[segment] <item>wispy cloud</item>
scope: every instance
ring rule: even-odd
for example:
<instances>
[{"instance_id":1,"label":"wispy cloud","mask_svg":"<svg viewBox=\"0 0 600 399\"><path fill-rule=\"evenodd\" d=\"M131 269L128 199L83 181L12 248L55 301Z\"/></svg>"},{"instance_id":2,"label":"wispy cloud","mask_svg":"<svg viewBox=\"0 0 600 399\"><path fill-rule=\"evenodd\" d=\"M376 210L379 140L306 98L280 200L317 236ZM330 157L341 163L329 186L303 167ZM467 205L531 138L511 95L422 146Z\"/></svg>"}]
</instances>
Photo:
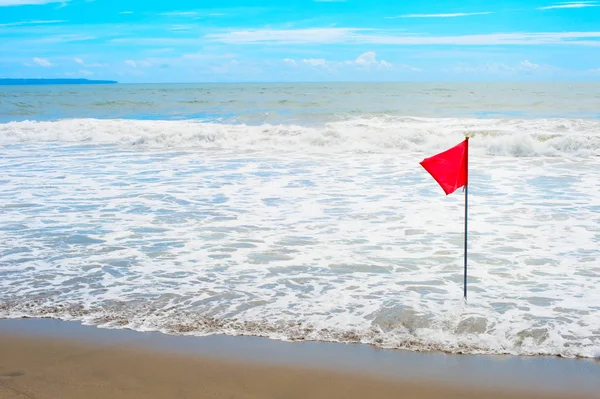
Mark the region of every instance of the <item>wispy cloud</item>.
<instances>
[{"instance_id":1,"label":"wispy cloud","mask_svg":"<svg viewBox=\"0 0 600 399\"><path fill-rule=\"evenodd\" d=\"M192 25L173 25L168 28L169 31L188 31L192 29L193 29L194 26Z\"/></svg>"},{"instance_id":2,"label":"wispy cloud","mask_svg":"<svg viewBox=\"0 0 600 399\"><path fill-rule=\"evenodd\" d=\"M203 53L186 53L181 56L182 59L205 60L229 59L232 59L236 57L236 55L232 53L219 54Z\"/></svg>"},{"instance_id":3,"label":"wispy cloud","mask_svg":"<svg viewBox=\"0 0 600 399\"><path fill-rule=\"evenodd\" d=\"M188 17L192 17L198 15L198 12L194 11L174 11L170 12L167 12L158 14L161 16L173 16Z\"/></svg>"},{"instance_id":4,"label":"wispy cloud","mask_svg":"<svg viewBox=\"0 0 600 399\"><path fill-rule=\"evenodd\" d=\"M40 5L52 3L66 3L70 0L0 0L0 7L5 6L12 6L33 5Z\"/></svg>"},{"instance_id":5,"label":"wispy cloud","mask_svg":"<svg viewBox=\"0 0 600 399\"><path fill-rule=\"evenodd\" d=\"M321 58L319 59L304 59L301 61L305 64L307 64L315 67L324 66L327 64L327 60Z\"/></svg>"},{"instance_id":6,"label":"wispy cloud","mask_svg":"<svg viewBox=\"0 0 600 399\"><path fill-rule=\"evenodd\" d=\"M345 42L350 38L358 33L362 29L352 28L311 28L307 29L273 30L268 29L262 30L260 29L256 30L234 31L223 33L207 34L206 38L210 40L231 44L250 44L271 42L271 43L294 44L303 44L316 43L325 44L330 43L332 44Z\"/></svg>"},{"instance_id":7,"label":"wispy cloud","mask_svg":"<svg viewBox=\"0 0 600 399\"><path fill-rule=\"evenodd\" d=\"M462 17L480 15L485 15L492 14L495 12L473 12L469 13L451 13L429 14L407 14L396 16L388 17L384 17L388 19L409 18L449 18Z\"/></svg>"},{"instance_id":8,"label":"wispy cloud","mask_svg":"<svg viewBox=\"0 0 600 399\"><path fill-rule=\"evenodd\" d=\"M126 60L124 61L125 65L126 65L133 68L145 68L150 67L155 63L150 59L144 59L140 60Z\"/></svg>"},{"instance_id":9,"label":"wispy cloud","mask_svg":"<svg viewBox=\"0 0 600 399\"><path fill-rule=\"evenodd\" d=\"M72 33L74 34L66 34L50 36L42 38L36 41L39 43L62 43L75 42L93 40L98 38L94 36Z\"/></svg>"},{"instance_id":10,"label":"wispy cloud","mask_svg":"<svg viewBox=\"0 0 600 399\"><path fill-rule=\"evenodd\" d=\"M296 44L371 44L394 45L454 45L473 46L496 45L577 45L600 46L600 32L550 32L528 33L503 33L476 35L450 36L403 35L393 31L382 31L373 29L355 28L316 28L312 29L266 30L256 30L234 31L223 33L207 34L205 38L212 41L230 44L277 44L281 45Z\"/></svg>"},{"instance_id":11,"label":"wispy cloud","mask_svg":"<svg viewBox=\"0 0 600 399\"><path fill-rule=\"evenodd\" d=\"M108 66L106 64L98 63L86 63L83 59L76 57L72 60L76 63L80 65L82 65L89 68L99 68Z\"/></svg>"},{"instance_id":12,"label":"wispy cloud","mask_svg":"<svg viewBox=\"0 0 600 399\"><path fill-rule=\"evenodd\" d=\"M174 11L159 13L158 16L177 17L195 19L210 17L222 17L228 15L230 15L223 12L219 12L210 10L201 9L196 11ZM231 9L228 10L231 11Z\"/></svg>"},{"instance_id":13,"label":"wispy cloud","mask_svg":"<svg viewBox=\"0 0 600 399\"><path fill-rule=\"evenodd\" d=\"M44 58L40 58L37 57L33 58L34 63L40 66L45 67L51 67L53 64L48 60Z\"/></svg>"},{"instance_id":14,"label":"wispy cloud","mask_svg":"<svg viewBox=\"0 0 600 399\"><path fill-rule=\"evenodd\" d=\"M359 55L356 59L343 61L333 61L322 58L318 58L304 59L297 61L295 59L285 58L282 60L284 64L291 67L295 67L303 65L311 68L332 70L352 67L359 70L374 69L389 69L393 68L392 63L382 60L378 60L376 53L372 51L368 51ZM419 71L419 69L408 66L401 65L401 69L409 69L415 71Z\"/></svg>"},{"instance_id":15,"label":"wispy cloud","mask_svg":"<svg viewBox=\"0 0 600 399\"><path fill-rule=\"evenodd\" d=\"M595 7L599 6L596 1L578 1L576 2L562 2L549 6L537 8L540 10L559 9L579 8L594 7Z\"/></svg>"},{"instance_id":16,"label":"wispy cloud","mask_svg":"<svg viewBox=\"0 0 600 399\"><path fill-rule=\"evenodd\" d=\"M23 26L24 25L34 25L55 24L67 22L69 21L65 20L33 20L31 21L23 21L0 24L0 27Z\"/></svg>"},{"instance_id":17,"label":"wispy cloud","mask_svg":"<svg viewBox=\"0 0 600 399\"><path fill-rule=\"evenodd\" d=\"M133 12L131 11L123 11L119 12L119 14L133 14Z\"/></svg>"},{"instance_id":18,"label":"wispy cloud","mask_svg":"<svg viewBox=\"0 0 600 399\"><path fill-rule=\"evenodd\" d=\"M449 69L442 69L442 71L463 74L468 74L479 73L497 75L545 73L555 71L558 69L552 66L537 64L527 60L525 60L515 64L496 63L472 64L473 65L466 64L462 64Z\"/></svg>"},{"instance_id":19,"label":"wispy cloud","mask_svg":"<svg viewBox=\"0 0 600 399\"><path fill-rule=\"evenodd\" d=\"M196 46L201 44L202 41L201 38L183 38L171 37L163 38L165 37L145 38L135 38L120 38L112 39L108 40L108 43L113 43L117 44L143 46Z\"/></svg>"}]
</instances>

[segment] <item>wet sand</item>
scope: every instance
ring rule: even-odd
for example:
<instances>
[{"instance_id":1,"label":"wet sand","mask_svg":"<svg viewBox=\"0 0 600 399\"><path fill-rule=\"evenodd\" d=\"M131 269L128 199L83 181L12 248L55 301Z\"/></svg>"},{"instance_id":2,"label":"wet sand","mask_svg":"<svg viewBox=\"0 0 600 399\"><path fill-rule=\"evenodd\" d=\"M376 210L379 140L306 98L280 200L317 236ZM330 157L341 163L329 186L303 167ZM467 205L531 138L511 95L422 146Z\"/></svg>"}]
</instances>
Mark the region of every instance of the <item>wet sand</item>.
<instances>
[{"instance_id":1,"label":"wet sand","mask_svg":"<svg viewBox=\"0 0 600 399\"><path fill-rule=\"evenodd\" d=\"M505 372L494 372L494 362L514 368L510 356L495 361L490 357L473 357L483 365L487 364L497 378L495 384L482 374L470 380L456 380L453 375L461 371L440 362L442 354L432 355L377 350L363 345L304 343L289 343L245 337L205 337L176 337L119 330L105 330L52 320L0 320L0 398L277 398L541 398L594 397L594 376L600 369L599 363L580 360L555 359L536 364L545 372L547 385L539 380L535 370L521 380ZM563 368L564 381L555 386L551 367ZM388 373L376 369L375 364L380 364ZM425 359L420 362L411 362L411 357ZM354 358L351 353L357 349L361 354ZM359 362L363 365L344 365L348 362ZM439 374L424 372L438 368ZM453 355L450 359L470 358ZM578 391L576 386L587 388Z\"/></svg>"}]
</instances>

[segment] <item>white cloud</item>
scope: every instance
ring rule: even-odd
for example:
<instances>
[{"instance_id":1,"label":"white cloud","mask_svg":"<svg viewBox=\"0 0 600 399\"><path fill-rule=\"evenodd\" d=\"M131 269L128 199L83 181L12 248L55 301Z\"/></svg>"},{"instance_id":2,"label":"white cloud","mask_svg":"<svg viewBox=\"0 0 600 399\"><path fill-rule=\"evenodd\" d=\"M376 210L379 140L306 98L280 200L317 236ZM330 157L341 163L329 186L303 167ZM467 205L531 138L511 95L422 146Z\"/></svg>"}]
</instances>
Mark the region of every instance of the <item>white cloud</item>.
<instances>
[{"instance_id":1,"label":"white cloud","mask_svg":"<svg viewBox=\"0 0 600 399\"><path fill-rule=\"evenodd\" d=\"M53 65L50 61L44 58L40 58L36 57L34 58L33 59L34 63L35 63L40 66L45 67L49 67Z\"/></svg>"},{"instance_id":2,"label":"white cloud","mask_svg":"<svg viewBox=\"0 0 600 399\"><path fill-rule=\"evenodd\" d=\"M375 68L376 69L389 69L393 68L393 64L384 60L377 60L375 52L369 51L371 52L366 52L360 55L354 60L339 61L331 61L323 58L315 59L304 59L298 62L294 59L286 58L282 60L284 64L294 67L301 64L312 67L319 68L323 68L333 70L336 68L345 68L352 67L362 69L362 70ZM399 66L404 69L409 69L413 71L420 71L419 69L404 65Z\"/></svg>"},{"instance_id":3,"label":"white cloud","mask_svg":"<svg viewBox=\"0 0 600 399\"><path fill-rule=\"evenodd\" d=\"M359 65L370 65L376 63L377 63L376 58L376 53L374 52L365 52L358 57L356 58L355 63Z\"/></svg>"},{"instance_id":4,"label":"white cloud","mask_svg":"<svg viewBox=\"0 0 600 399\"><path fill-rule=\"evenodd\" d=\"M391 68L392 64L384 60L380 61L376 60L376 53L371 51L370 52L366 52L362 54L353 61L357 65L367 67L376 66L386 68Z\"/></svg>"},{"instance_id":5,"label":"white cloud","mask_svg":"<svg viewBox=\"0 0 600 399\"><path fill-rule=\"evenodd\" d=\"M526 60L525 60L520 63L520 65L521 69L526 70L536 70L542 68L542 66L538 64L531 63L530 61Z\"/></svg>"},{"instance_id":6,"label":"white cloud","mask_svg":"<svg viewBox=\"0 0 600 399\"><path fill-rule=\"evenodd\" d=\"M328 68L341 63L330 61L323 58L315 59L304 59L296 61L297 60L289 58L285 58L281 61L286 65L292 67L302 66L301 65L318 68Z\"/></svg>"},{"instance_id":7,"label":"white cloud","mask_svg":"<svg viewBox=\"0 0 600 399\"><path fill-rule=\"evenodd\" d=\"M119 12L119 14L125 14L123 15L129 14L133 14L133 12L131 11L121 11L123 12Z\"/></svg>"},{"instance_id":8,"label":"white cloud","mask_svg":"<svg viewBox=\"0 0 600 399\"><path fill-rule=\"evenodd\" d=\"M5 6L10 6L31 5L40 5L52 3L66 3L70 0L0 0L0 7Z\"/></svg>"},{"instance_id":9,"label":"white cloud","mask_svg":"<svg viewBox=\"0 0 600 399\"><path fill-rule=\"evenodd\" d=\"M328 62L324 59L303 59L302 62L309 65L317 67L318 66L325 66L327 63Z\"/></svg>"},{"instance_id":10,"label":"white cloud","mask_svg":"<svg viewBox=\"0 0 600 399\"><path fill-rule=\"evenodd\" d=\"M236 55L231 53L218 54L201 52L197 53L188 53L176 56L160 56L161 53L171 53L170 49L161 49L165 51L157 52L158 56L143 58L145 59L131 59L122 61L123 65L127 66L123 72L129 74L135 70L140 71L147 68L157 69L161 69L183 67L188 68L193 67L206 69L219 65L226 65L231 66L237 64L238 61L235 60ZM87 63L86 68L91 67Z\"/></svg>"},{"instance_id":11,"label":"white cloud","mask_svg":"<svg viewBox=\"0 0 600 399\"><path fill-rule=\"evenodd\" d=\"M488 73L506 72L514 69L502 63L484 63L486 64L472 65L468 65L462 64L449 69L442 69L443 72L453 72L461 74L482 73L490 74Z\"/></svg>"},{"instance_id":12,"label":"white cloud","mask_svg":"<svg viewBox=\"0 0 600 399\"><path fill-rule=\"evenodd\" d=\"M53 24L67 22L69 21L65 20L33 20L31 21L24 21L1 24L0 23L0 27L20 26L25 25L36 25Z\"/></svg>"},{"instance_id":13,"label":"white cloud","mask_svg":"<svg viewBox=\"0 0 600 399\"><path fill-rule=\"evenodd\" d=\"M480 15L485 15L492 14L495 12L473 12L469 13L452 13L430 14L406 14L393 17L386 17L387 19L408 18L449 18L462 17Z\"/></svg>"},{"instance_id":14,"label":"white cloud","mask_svg":"<svg viewBox=\"0 0 600 399\"><path fill-rule=\"evenodd\" d=\"M278 44L282 45L295 44L338 44L342 43L363 44L412 45L461 45L470 46L493 45L577 45L600 46L600 40L589 40L600 38L600 32L549 32L527 33L502 33L475 35L451 36L433 36L399 35L389 31L380 31L373 29L351 28L313 28L315 29L261 30L233 31L225 33L209 34L204 37L210 40L230 44Z\"/></svg>"},{"instance_id":15,"label":"white cloud","mask_svg":"<svg viewBox=\"0 0 600 399\"><path fill-rule=\"evenodd\" d=\"M108 66L106 64L98 63L87 63L83 60L80 58L76 57L72 60L76 63L80 65L84 66L88 68L99 68Z\"/></svg>"},{"instance_id":16,"label":"white cloud","mask_svg":"<svg viewBox=\"0 0 600 399\"><path fill-rule=\"evenodd\" d=\"M85 70L81 70L80 69L79 74L85 76L89 76L93 75L93 72L92 72Z\"/></svg>"},{"instance_id":17,"label":"white cloud","mask_svg":"<svg viewBox=\"0 0 600 399\"><path fill-rule=\"evenodd\" d=\"M554 5L543 7L538 8L538 10L561 9L577 8L596 7L599 5L594 1L578 1L576 2L561 2Z\"/></svg>"}]
</instances>

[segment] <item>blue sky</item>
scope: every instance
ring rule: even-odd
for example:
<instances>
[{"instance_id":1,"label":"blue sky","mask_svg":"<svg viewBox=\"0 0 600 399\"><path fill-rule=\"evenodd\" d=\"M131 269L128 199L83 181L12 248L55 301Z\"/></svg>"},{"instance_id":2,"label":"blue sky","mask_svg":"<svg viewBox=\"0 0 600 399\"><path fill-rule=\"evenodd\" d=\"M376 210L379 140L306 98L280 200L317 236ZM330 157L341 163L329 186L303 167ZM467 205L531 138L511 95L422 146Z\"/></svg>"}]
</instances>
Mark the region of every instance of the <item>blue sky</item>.
<instances>
[{"instance_id":1,"label":"blue sky","mask_svg":"<svg viewBox=\"0 0 600 399\"><path fill-rule=\"evenodd\" d=\"M94 79L114 79L125 82L316 81L600 81L600 1L505 0L492 2L471 0L405 1L350 0L342 1L287 0L283 1L103 0L0 0L0 77L82 77Z\"/></svg>"}]
</instances>

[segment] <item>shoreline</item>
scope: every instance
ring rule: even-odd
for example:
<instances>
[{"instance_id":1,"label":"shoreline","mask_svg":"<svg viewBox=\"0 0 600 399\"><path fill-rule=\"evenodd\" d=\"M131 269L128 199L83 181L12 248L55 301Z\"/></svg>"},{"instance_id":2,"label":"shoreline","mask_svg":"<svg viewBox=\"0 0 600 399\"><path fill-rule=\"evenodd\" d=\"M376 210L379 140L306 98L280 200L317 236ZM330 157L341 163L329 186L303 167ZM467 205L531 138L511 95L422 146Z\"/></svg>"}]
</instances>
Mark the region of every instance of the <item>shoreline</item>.
<instances>
[{"instance_id":1,"label":"shoreline","mask_svg":"<svg viewBox=\"0 0 600 399\"><path fill-rule=\"evenodd\" d=\"M531 395L565 397L594 397L600 390L600 362L587 359L570 359L555 357L530 357L487 355L458 355L433 352L429 353L379 349L365 344L347 344L309 341L287 342L258 337L216 335L203 337L166 335L162 333L100 328L82 325L78 322L49 319L2 319L0 323L0 353L4 353L12 347L29 348L28 352L38 353L24 355L24 350L14 350L13 358L0 360L0 375L13 372L9 363L21 358L30 358L32 365L44 362L44 347L55 348L68 352L83 350L111 354L103 361L124 357L123 362L136 362L134 353L159 360L155 370L148 371L151 375L164 373L163 360L176 366L193 362L195 366L216 364L235 373L246 371L260 375L251 378L271 378L272 370L282 373L277 379L307 378L311 381L319 375L326 375L346 381L352 380L358 391L376 381L376 385L395 392L408 384L417 391L438 388L446 392L455 391L468 396L464 391L491 392L501 395ZM0 377L0 389L9 381L16 384L25 378ZM113 376L106 379L109 386L117 377ZM43 349L30 350L38 346ZM108 368L118 367L118 363Z\"/></svg>"}]
</instances>

